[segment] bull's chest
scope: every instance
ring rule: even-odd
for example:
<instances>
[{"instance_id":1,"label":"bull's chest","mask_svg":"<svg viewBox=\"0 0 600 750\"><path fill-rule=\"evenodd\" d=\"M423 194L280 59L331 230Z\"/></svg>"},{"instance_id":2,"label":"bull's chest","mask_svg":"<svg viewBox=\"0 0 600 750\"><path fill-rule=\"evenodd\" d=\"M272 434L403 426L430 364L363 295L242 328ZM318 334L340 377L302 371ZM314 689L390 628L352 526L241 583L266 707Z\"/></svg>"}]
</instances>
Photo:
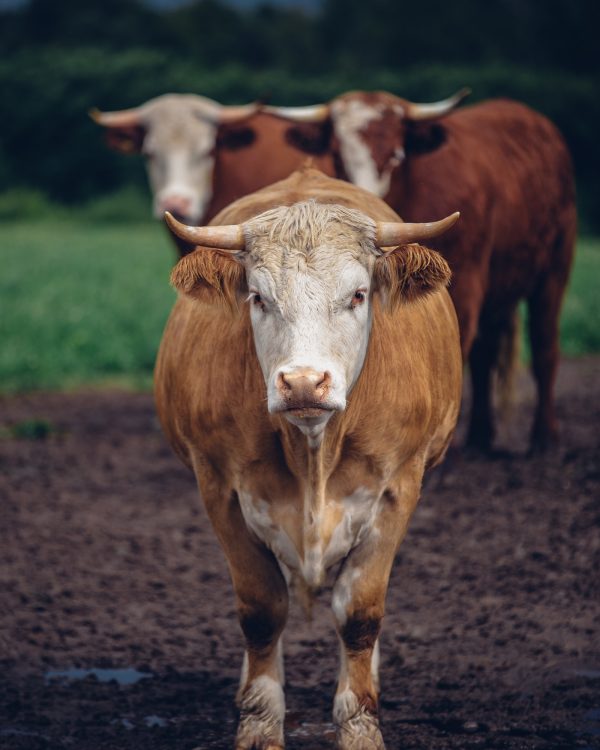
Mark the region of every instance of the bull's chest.
<instances>
[{"instance_id":1,"label":"bull's chest","mask_svg":"<svg viewBox=\"0 0 600 750\"><path fill-rule=\"evenodd\" d=\"M378 519L383 488L370 488L361 486L346 494L334 496L324 491L319 498L309 492L289 497L265 498L247 489L238 492L242 512L247 526L273 553L284 570L302 578L309 587L317 587L322 583L326 570L344 558L369 535L378 534Z\"/></svg>"}]
</instances>

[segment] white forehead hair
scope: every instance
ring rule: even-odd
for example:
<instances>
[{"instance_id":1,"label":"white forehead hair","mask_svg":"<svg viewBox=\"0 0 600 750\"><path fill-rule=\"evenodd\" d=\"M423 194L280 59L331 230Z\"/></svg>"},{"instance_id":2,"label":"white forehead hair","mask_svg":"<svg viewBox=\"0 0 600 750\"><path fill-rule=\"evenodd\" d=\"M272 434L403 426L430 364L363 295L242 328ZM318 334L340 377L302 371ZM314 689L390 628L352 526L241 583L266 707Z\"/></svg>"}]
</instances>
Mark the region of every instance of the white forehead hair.
<instances>
[{"instance_id":1,"label":"white forehead hair","mask_svg":"<svg viewBox=\"0 0 600 750\"><path fill-rule=\"evenodd\" d=\"M148 128L149 138L155 141L156 145L168 143L172 146L177 141L184 143L191 142L205 134L214 138L218 124L220 104L208 98L196 95L167 94L148 101L141 109L141 115Z\"/></svg>"},{"instance_id":2,"label":"white forehead hair","mask_svg":"<svg viewBox=\"0 0 600 750\"><path fill-rule=\"evenodd\" d=\"M323 254L331 258L338 254L365 262L367 258L374 256L375 222L361 211L334 204L324 204L312 199L287 206L282 206L268 210L244 224L244 235L250 260L255 264L270 267L274 264L284 268L297 268L299 261L310 266L322 259Z\"/></svg>"}]
</instances>

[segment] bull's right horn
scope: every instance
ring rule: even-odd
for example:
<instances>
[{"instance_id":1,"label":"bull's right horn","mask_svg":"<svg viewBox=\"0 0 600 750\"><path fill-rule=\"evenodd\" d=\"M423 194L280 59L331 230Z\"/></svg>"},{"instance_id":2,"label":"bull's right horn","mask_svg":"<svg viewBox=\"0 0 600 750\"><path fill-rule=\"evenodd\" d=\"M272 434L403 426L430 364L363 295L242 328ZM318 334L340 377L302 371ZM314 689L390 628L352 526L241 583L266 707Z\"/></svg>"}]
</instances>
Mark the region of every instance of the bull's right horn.
<instances>
[{"instance_id":1,"label":"bull's right horn","mask_svg":"<svg viewBox=\"0 0 600 750\"><path fill-rule=\"evenodd\" d=\"M139 125L141 122L141 117L140 108L135 108L117 111L107 112L103 112L96 108L91 108L88 113L91 119L100 125L107 127L125 128Z\"/></svg>"},{"instance_id":2,"label":"bull's right horn","mask_svg":"<svg viewBox=\"0 0 600 750\"><path fill-rule=\"evenodd\" d=\"M230 252L238 252L244 250L245 242L241 225L230 225L190 226L183 224L173 217L171 213L167 211L164 216L167 224L173 233L190 244L215 248Z\"/></svg>"},{"instance_id":3,"label":"bull's right horn","mask_svg":"<svg viewBox=\"0 0 600 750\"><path fill-rule=\"evenodd\" d=\"M457 107L472 91L468 88L464 88L459 91L447 99L431 103L419 104L408 101L405 117L413 121L434 119L445 115Z\"/></svg>"},{"instance_id":4,"label":"bull's right horn","mask_svg":"<svg viewBox=\"0 0 600 750\"><path fill-rule=\"evenodd\" d=\"M375 244L380 248L392 248L399 245L416 242L429 239L438 236L446 231L455 224L461 213L456 212L443 219L435 222L417 223L391 222L378 222L376 226L376 233Z\"/></svg>"},{"instance_id":5,"label":"bull's right horn","mask_svg":"<svg viewBox=\"0 0 600 750\"><path fill-rule=\"evenodd\" d=\"M301 107L284 107L266 106L262 107L262 111L286 119L298 122L313 123L322 122L328 118L330 112L328 104L319 104Z\"/></svg>"}]
</instances>

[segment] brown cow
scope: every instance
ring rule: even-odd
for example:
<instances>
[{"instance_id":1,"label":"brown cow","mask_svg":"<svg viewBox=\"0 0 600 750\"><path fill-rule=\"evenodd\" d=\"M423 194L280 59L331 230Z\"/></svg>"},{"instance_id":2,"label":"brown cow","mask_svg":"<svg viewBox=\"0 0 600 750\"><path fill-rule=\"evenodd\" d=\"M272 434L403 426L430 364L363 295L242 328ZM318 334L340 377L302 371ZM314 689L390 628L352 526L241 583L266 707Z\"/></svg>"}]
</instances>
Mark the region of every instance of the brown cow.
<instances>
[{"instance_id":1,"label":"brown cow","mask_svg":"<svg viewBox=\"0 0 600 750\"><path fill-rule=\"evenodd\" d=\"M145 158L153 199L155 217L161 218L167 210L185 223L197 224L209 221L222 209L237 199L288 176L306 160L308 152L314 156L314 166L332 176L335 172L329 148L329 131L319 128L314 139L310 124L293 130L298 147L286 137L291 125L286 120L259 111L259 105L225 106L201 96L168 94L149 101L137 108L113 112L91 111L92 118L107 129L108 145L124 153L142 153ZM174 237L181 255L191 251L194 247Z\"/></svg>"},{"instance_id":2,"label":"brown cow","mask_svg":"<svg viewBox=\"0 0 600 750\"><path fill-rule=\"evenodd\" d=\"M453 279L450 292L458 314L463 354L471 369L473 399L468 444L490 450L494 435L491 396L491 381L494 368L510 368L510 359L514 361L517 326L516 313L519 300L527 300L533 371L539 393L531 439L532 449L543 449L557 439L553 392L558 360L558 326L560 309L573 258L576 229L576 211L573 173L570 157L561 135L549 120L521 104L506 100L495 100L451 112L467 91L462 92L438 105L417 105L385 92L354 92L342 95L328 104L311 108L285 109L270 108L290 120L333 122L334 145L344 169L343 176L383 197L406 221L423 221L433 213L441 215L458 208L462 214L461 226L440 239L438 247L452 269Z\"/></svg>"},{"instance_id":3,"label":"brown cow","mask_svg":"<svg viewBox=\"0 0 600 750\"><path fill-rule=\"evenodd\" d=\"M178 455L194 472L209 516L227 557L246 645L239 695L240 713L236 750L283 748L284 701L281 638L288 612L288 583L292 581L308 596L322 585L327 570L336 567L332 606L341 645L341 667L334 707L338 749L384 748L378 724L377 641L384 610L384 600L393 560L419 497L423 472L442 459L454 430L460 402L462 364L455 311L445 288L450 270L440 255L412 242L437 235L455 221L456 215L435 224L404 224L381 199L350 184L327 178L316 170L305 169L228 207L207 227L186 227L170 219L175 232L202 246L179 261L171 277L180 294L165 330L155 373L156 402L161 422Z\"/></svg>"}]
</instances>

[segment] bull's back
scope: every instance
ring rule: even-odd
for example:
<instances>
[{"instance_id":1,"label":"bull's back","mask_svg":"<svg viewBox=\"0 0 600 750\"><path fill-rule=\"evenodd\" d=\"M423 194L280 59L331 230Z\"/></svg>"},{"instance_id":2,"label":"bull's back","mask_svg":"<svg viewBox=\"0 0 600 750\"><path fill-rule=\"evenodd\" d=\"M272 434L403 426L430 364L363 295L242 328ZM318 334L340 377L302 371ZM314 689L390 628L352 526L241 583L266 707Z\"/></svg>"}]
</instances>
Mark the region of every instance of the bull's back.
<instances>
[{"instance_id":1,"label":"bull's back","mask_svg":"<svg viewBox=\"0 0 600 750\"><path fill-rule=\"evenodd\" d=\"M509 303L528 294L540 276L557 264L570 266L576 224L575 191L571 159L561 134L546 117L521 104L506 100L495 100L459 110L444 119L445 141L438 150L409 160L403 191L390 201L406 221L423 221L432 215L441 215L458 209L461 213L461 223L434 243L448 261L457 279L464 273L475 272L486 290L488 304Z\"/></svg>"}]
</instances>

